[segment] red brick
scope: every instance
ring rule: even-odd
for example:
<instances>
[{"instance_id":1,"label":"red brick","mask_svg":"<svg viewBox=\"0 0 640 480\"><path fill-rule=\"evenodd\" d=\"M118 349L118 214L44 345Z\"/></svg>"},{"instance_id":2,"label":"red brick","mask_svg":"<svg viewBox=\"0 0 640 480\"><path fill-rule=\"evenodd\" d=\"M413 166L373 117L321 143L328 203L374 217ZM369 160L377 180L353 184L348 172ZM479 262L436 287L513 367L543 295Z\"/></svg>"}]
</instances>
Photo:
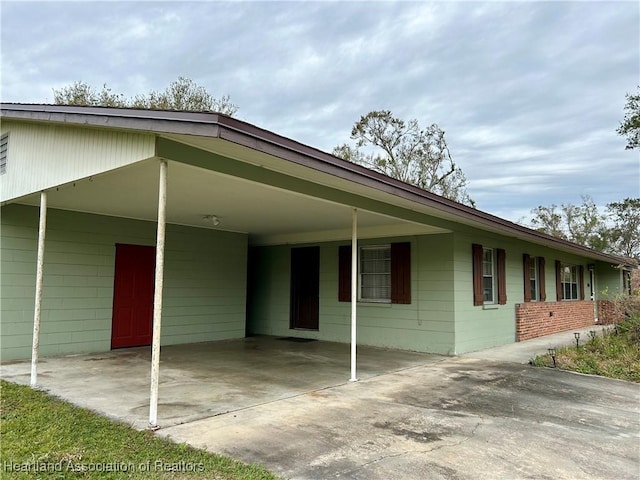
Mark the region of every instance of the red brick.
<instances>
[{"instance_id":1,"label":"red brick","mask_svg":"<svg viewBox=\"0 0 640 480\"><path fill-rule=\"evenodd\" d=\"M563 302L529 302L516 305L516 341L522 341L571 329L591 326L595 323L594 310L594 303L590 301L565 301Z\"/></svg>"}]
</instances>

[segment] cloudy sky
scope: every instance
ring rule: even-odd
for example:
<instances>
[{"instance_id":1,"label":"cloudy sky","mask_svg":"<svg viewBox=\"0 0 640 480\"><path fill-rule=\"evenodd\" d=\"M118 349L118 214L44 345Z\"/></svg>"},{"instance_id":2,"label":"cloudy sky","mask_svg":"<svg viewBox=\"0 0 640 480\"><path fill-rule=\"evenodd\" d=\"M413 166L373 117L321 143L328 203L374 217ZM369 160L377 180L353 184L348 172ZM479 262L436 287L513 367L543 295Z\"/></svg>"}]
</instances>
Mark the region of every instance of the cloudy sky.
<instances>
[{"instance_id":1,"label":"cloudy sky","mask_svg":"<svg viewBox=\"0 0 640 480\"><path fill-rule=\"evenodd\" d=\"M388 109L402 119L416 118L422 125L436 123L445 130L452 156L469 179L469 191L480 209L516 221L538 205L578 203L582 194L590 194L599 205L640 194L640 155L625 149L625 140L614 132L624 116L625 93L633 93L640 82L640 4L636 2L267 2L17 2L1 1L1 89L2 102L52 103L52 90L80 80L99 87L104 83L127 96L164 88L179 76L191 78L217 96L228 95L240 108L237 117L327 151L348 140L353 123L370 110Z\"/></svg>"}]
</instances>

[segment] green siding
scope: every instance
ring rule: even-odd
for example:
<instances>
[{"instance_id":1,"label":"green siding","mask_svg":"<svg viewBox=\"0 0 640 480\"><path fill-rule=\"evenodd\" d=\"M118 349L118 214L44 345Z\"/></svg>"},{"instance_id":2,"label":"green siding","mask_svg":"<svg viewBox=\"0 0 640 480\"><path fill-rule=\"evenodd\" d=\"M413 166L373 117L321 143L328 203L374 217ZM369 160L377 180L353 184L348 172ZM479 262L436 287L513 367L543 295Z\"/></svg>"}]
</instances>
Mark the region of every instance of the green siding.
<instances>
[{"instance_id":1,"label":"green siding","mask_svg":"<svg viewBox=\"0 0 640 480\"><path fill-rule=\"evenodd\" d=\"M596 262L596 290L599 299L608 299L614 297L622 292L622 273L621 269L615 268L609 263L601 262Z\"/></svg>"},{"instance_id":2,"label":"green siding","mask_svg":"<svg viewBox=\"0 0 640 480\"><path fill-rule=\"evenodd\" d=\"M589 300L590 292L588 265L596 263L596 294L599 299L601 290L610 284L619 284L620 272L608 264L521 241L487 233L479 230L472 234L455 233L454 252L455 276L454 286L455 304L455 326L456 354L463 353L493 346L515 342L515 304L524 302L523 254L545 258L546 263L545 274L546 294L548 303L556 301L555 261L576 265L582 265L584 269L584 284L579 287L585 290L585 299ZM507 301L506 305L474 306L472 291L472 262L471 247L472 243L478 243L490 248L502 248L506 250L506 273Z\"/></svg>"},{"instance_id":3,"label":"green siding","mask_svg":"<svg viewBox=\"0 0 640 480\"><path fill-rule=\"evenodd\" d=\"M555 301L555 260L585 266L585 293L589 295L587 264L596 263L596 291L599 299L605 289L611 294L619 291L621 282L620 271L609 264L477 230L457 233L363 240L360 245L410 241L412 245L412 302L408 305L358 303L358 344L449 354L456 354L513 342L515 338L515 304L523 302L522 253L545 257L547 301ZM155 223L55 210L51 209L48 216L41 343L42 355L47 355L110 350L115 243L155 244ZM168 225L167 234L162 344L183 343L243 337L245 330L247 235ZM346 242L320 243L320 326L317 332L289 329L289 298L290 246L257 247L253 250L252 281L248 327L251 333L281 336L302 336L346 343L350 341L350 303L338 301L338 247ZM1 275L0 279L2 360L28 358L31 350L38 208L16 205L2 207ZM506 249L507 305L473 307L471 243Z\"/></svg>"},{"instance_id":4,"label":"green siding","mask_svg":"<svg viewBox=\"0 0 640 480\"><path fill-rule=\"evenodd\" d=\"M412 245L412 303L407 305L374 304L358 303L357 331L358 344L451 354L454 347L453 314L453 303L447 299L453 287L452 254L452 234L378 239L362 241L358 245L383 244L400 241L410 241ZM320 243L320 324L317 332L289 329L290 261L290 246L259 247L255 249L254 277L250 302L252 306L249 318L249 328L252 333L282 336L298 336L345 343L350 341L350 302L338 302L338 247L345 242Z\"/></svg>"},{"instance_id":5,"label":"green siding","mask_svg":"<svg viewBox=\"0 0 640 480\"><path fill-rule=\"evenodd\" d=\"M43 304L40 347L42 356L73 353L110 350L115 252L115 243L150 245L155 243L155 223L50 209L48 213L45 253ZM247 235L168 225L166 238L162 344L186 343L244 337L245 329ZM0 279L2 360L28 358L31 352L38 218L38 208L10 204L2 208L1 274Z\"/></svg>"}]
</instances>

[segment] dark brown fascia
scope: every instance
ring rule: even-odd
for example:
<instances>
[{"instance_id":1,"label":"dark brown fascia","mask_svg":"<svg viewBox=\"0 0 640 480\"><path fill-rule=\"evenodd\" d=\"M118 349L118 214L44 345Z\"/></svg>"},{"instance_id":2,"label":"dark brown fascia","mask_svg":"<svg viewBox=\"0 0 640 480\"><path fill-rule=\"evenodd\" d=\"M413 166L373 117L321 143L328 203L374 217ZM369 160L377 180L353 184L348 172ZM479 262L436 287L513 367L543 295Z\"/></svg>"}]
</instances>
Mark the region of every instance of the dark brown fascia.
<instances>
[{"instance_id":1,"label":"dark brown fascia","mask_svg":"<svg viewBox=\"0 0 640 480\"><path fill-rule=\"evenodd\" d=\"M240 120L219 113L173 111L106 107L3 103L0 107L0 117L11 119L62 123L87 126L126 129L154 133L167 133L218 138L328 174L332 175L409 200L463 220L469 225L494 231L509 236L528 240L535 243L604 261L627 266L633 265L633 259L605 254L571 242L551 236L453 201L356 164L339 158L317 149Z\"/></svg>"}]
</instances>

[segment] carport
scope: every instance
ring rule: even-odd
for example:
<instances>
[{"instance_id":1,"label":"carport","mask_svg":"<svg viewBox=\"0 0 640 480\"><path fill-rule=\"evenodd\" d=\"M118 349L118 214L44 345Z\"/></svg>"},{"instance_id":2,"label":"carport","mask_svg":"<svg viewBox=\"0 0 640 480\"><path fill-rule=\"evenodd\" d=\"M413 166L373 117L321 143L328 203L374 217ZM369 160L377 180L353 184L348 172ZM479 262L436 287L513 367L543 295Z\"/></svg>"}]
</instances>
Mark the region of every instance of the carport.
<instances>
[{"instance_id":1,"label":"carport","mask_svg":"<svg viewBox=\"0 0 640 480\"><path fill-rule=\"evenodd\" d=\"M266 131L247 126L233 119L205 114L174 114L170 121L185 122L178 127L167 128L165 118L155 118L155 112L143 112L151 118L141 119L139 111L134 113L119 126L119 120L110 119L110 126L130 128L154 135L155 155L116 169L93 175L21 199L20 203L40 206L40 218L31 375L31 385L45 385L38 378L41 299L46 293L42 278L47 267L46 240L48 208L156 222L155 269L150 401L146 403L149 409L149 425L157 426L159 405L180 404L159 398L158 386L166 372L159 374L165 249L165 225L170 224L240 233L247 236L249 245L308 244L314 242L351 241L351 335L340 340L350 343L349 356L338 356L349 371L342 371L341 379L355 381L359 376L356 369L356 318L357 240L384 236L417 235L448 232L439 222L424 223L424 217L408 209L383 203L389 192L375 191L363 183L353 184L354 172L345 172L339 162L318 168L317 151ZM64 122L101 126L103 110L85 116L87 109L69 107L61 116ZM144 358L143 351L112 352L105 357L120 361L129 357ZM137 369L127 377L146 382L150 374ZM322 374L316 370L308 373L321 378ZM116 391L122 391L124 387L115 385ZM372 192L380 198L371 199Z\"/></svg>"},{"instance_id":2,"label":"carport","mask_svg":"<svg viewBox=\"0 0 640 480\"><path fill-rule=\"evenodd\" d=\"M349 370L350 348L345 344L281 337L258 336L235 340L162 346L158 412L163 428L228 413L320 391L347 383ZM136 347L97 354L50 357L39 360L39 385L53 394L77 404L139 428L148 426L150 347ZM436 355L370 347L358 347L359 377L365 379L439 361L444 358ZM29 384L29 362L23 361L6 363L0 367L1 378L23 384Z\"/></svg>"}]
</instances>

